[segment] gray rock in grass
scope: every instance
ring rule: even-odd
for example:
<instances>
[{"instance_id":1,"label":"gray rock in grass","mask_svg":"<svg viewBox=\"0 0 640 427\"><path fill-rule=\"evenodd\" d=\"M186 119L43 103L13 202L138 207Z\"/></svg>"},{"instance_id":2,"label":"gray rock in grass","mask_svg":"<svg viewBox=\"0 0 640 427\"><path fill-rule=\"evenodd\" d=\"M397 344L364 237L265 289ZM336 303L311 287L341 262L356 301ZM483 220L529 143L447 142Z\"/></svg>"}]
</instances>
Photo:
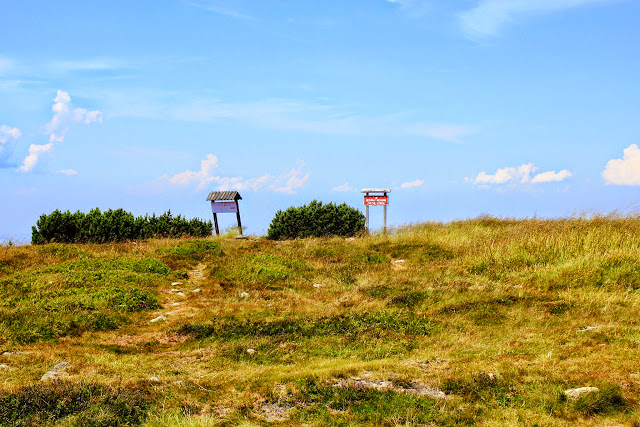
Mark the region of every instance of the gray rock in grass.
<instances>
[{"instance_id":1,"label":"gray rock in grass","mask_svg":"<svg viewBox=\"0 0 640 427\"><path fill-rule=\"evenodd\" d=\"M586 394L597 392L600 390L596 387L579 387L581 388L569 389L564 391L564 394L571 400L575 400L582 396Z\"/></svg>"}]
</instances>

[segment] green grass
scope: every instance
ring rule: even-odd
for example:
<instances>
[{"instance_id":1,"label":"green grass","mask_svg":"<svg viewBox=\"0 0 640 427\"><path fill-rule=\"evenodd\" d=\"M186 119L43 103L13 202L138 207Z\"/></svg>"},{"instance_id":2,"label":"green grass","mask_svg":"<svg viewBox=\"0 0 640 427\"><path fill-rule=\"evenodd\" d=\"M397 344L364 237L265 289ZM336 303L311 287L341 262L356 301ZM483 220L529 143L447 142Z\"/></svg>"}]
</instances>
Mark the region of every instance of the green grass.
<instances>
[{"instance_id":1,"label":"green grass","mask_svg":"<svg viewBox=\"0 0 640 427\"><path fill-rule=\"evenodd\" d=\"M636 358L640 347L640 219L631 215L551 220L502 220L488 217L448 223L423 223L391 230L387 236L377 235L347 240L339 238L304 239L276 242L263 239L181 239L100 245L0 246L0 365L1 396L29 396L27 387L40 387L38 394L50 393L38 378L62 359L71 365L63 387L98 387L90 394L72 391L83 404L57 421L43 419L45 411L20 415L11 422L70 425L110 424L183 425L551 425L638 425L640 385ZM449 395L443 400L390 389L349 385L349 379L365 375L399 384L425 384ZM143 415L134 420L108 406L114 393L130 403L127 390L144 393ZM601 391L573 400L567 399L562 390L593 385ZM63 395L53 393L47 405L66 405ZM161 314L167 319L154 324L149 320ZM25 352L3 356L2 351Z\"/></svg>"}]
</instances>

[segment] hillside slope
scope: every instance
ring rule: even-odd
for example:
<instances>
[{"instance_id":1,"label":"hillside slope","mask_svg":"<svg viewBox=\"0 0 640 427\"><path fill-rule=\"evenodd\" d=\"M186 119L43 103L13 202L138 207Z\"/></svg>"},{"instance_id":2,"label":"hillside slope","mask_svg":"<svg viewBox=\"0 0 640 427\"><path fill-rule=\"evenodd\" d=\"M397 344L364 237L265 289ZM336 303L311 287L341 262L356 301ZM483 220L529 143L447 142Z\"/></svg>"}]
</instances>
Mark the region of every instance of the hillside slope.
<instances>
[{"instance_id":1,"label":"hillside slope","mask_svg":"<svg viewBox=\"0 0 640 427\"><path fill-rule=\"evenodd\" d=\"M554 220L502 220L483 218L445 224L427 223L396 229L388 236L270 241L258 238L241 239L155 240L122 244L0 247L0 425L56 423L63 425L252 425L430 425L638 425L640 378L640 219L608 218ZM564 390L595 386L576 398L565 395ZM43 374L62 362L48 378L41 381Z\"/></svg>"}]
</instances>

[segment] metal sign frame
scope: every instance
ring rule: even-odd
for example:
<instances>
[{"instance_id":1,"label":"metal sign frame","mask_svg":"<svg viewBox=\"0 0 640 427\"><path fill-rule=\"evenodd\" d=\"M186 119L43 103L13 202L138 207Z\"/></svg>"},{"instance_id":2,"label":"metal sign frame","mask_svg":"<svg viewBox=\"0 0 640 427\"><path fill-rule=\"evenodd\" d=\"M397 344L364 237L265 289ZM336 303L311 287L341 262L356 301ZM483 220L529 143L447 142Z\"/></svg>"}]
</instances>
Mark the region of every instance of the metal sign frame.
<instances>
[{"instance_id":1,"label":"metal sign frame","mask_svg":"<svg viewBox=\"0 0 640 427\"><path fill-rule=\"evenodd\" d=\"M360 193L364 193L364 204L366 207L366 227L368 232L370 231L369 224L369 206L383 206L383 232L386 233L387 217L387 207L389 200L388 193L390 193L392 189L378 188L363 188ZM371 195L372 192L375 195Z\"/></svg>"}]
</instances>

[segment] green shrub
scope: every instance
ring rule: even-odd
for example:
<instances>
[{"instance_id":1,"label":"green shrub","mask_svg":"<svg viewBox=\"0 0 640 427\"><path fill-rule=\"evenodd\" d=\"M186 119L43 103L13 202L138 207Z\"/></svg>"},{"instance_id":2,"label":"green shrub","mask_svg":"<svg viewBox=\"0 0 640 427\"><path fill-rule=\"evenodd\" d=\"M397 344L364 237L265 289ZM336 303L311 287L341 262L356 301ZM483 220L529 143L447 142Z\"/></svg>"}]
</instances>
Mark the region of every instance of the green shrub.
<instances>
[{"instance_id":1,"label":"green shrub","mask_svg":"<svg viewBox=\"0 0 640 427\"><path fill-rule=\"evenodd\" d=\"M326 204L313 200L310 204L299 207L291 207L284 211L278 211L271 222L267 234L268 239L276 240L311 237L338 236L353 236L365 230L365 216L358 210L345 204L337 205L332 203Z\"/></svg>"},{"instance_id":2,"label":"green shrub","mask_svg":"<svg viewBox=\"0 0 640 427\"><path fill-rule=\"evenodd\" d=\"M71 425L95 426L124 426L141 424L147 417L147 411L152 401L151 393L144 387L116 387L86 382L75 383L64 381L53 381L46 383L38 383L23 387L14 392L0 392L0 426L25 426L50 425L62 420L69 421Z\"/></svg>"},{"instance_id":3,"label":"green shrub","mask_svg":"<svg viewBox=\"0 0 640 427\"><path fill-rule=\"evenodd\" d=\"M54 242L63 243L98 243L133 240L154 237L180 237L184 236L203 237L211 235L212 226L211 221L205 221L198 219L188 220L179 215L175 217L169 211L159 216L154 215L135 218L132 214L121 209L102 211L96 207L86 214L79 211L75 213L56 210L48 215L43 214L32 229L32 244L42 244Z\"/></svg>"}]
</instances>

